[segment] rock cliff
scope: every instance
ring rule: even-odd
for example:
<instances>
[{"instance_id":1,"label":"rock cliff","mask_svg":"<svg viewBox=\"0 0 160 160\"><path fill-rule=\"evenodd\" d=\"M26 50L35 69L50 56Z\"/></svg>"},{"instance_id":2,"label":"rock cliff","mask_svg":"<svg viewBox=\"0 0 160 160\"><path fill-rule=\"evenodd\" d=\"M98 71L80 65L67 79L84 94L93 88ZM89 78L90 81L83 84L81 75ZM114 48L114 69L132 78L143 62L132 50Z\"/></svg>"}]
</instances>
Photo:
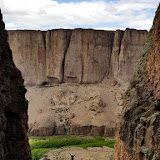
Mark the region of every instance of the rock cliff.
<instances>
[{"instance_id":1,"label":"rock cliff","mask_svg":"<svg viewBox=\"0 0 160 160\"><path fill-rule=\"evenodd\" d=\"M41 136L45 135L62 134L81 134L104 135L114 135L114 131L115 123L120 112L123 101L123 94L126 88L126 83L130 80L133 75L135 66L140 53L145 42L148 33L147 31L131 29L112 31L103 31L88 29L80 29L73 29L75 30L58 29L47 31L30 31L26 30L22 31L18 30L14 31L8 31L9 37L9 43L13 52L13 58L16 64L21 70L28 92L26 96L29 101L29 133L32 135L37 135Z\"/></svg>"},{"instance_id":2,"label":"rock cliff","mask_svg":"<svg viewBox=\"0 0 160 160\"><path fill-rule=\"evenodd\" d=\"M26 31L28 30L20 31L8 31L9 39L9 43L13 52L13 57L17 66L19 67L25 80L25 86L33 86L46 84L63 83L61 82L69 83L73 83L92 84L100 82L108 75L113 75L114 77L124 81L130 80L133 75L137 59L145 42L148 32L139 30L129 29L125 31L118 30L114 32L112 31L98 31L90 29L87 30L83 29L68 30L60 29L55 30L45 31Z\"/></svg>"},{"instance_id":3,"label":"rock cliff","mask_svg":"<svg viewBox=\"0 0 160 160\"><path fill-rule=\"evenodd\" d=\"M0 159L3 160L30 160L31 158L30 148L28 143L27 130L28 130L27 121L28 120L27 113L28 104L25 98L26 89L24 88L23 81L20 71L17 69L12 59L12 53L10 49L9 45L7 41L7 31L5 30L5 26L2 20L2 16L0 12Z\"/></svg>"},{"instance_id":4,"label":"rock cliff","mask_svg":"<svg viewBox=\"0 0 160 160\"><path fill-rule=\"evenodd\" d=\"M115 153L115 160L152 160L150 159L156 160L160 159L160 78L160 33L160 4L156 13L152 28L149 33L148 39L145 45L141 56L133 79L131 80L130 85L126 93L125 100L125 104L122 113L121 117L117 126L116 140Z\"/></svg>"}]
</instances>

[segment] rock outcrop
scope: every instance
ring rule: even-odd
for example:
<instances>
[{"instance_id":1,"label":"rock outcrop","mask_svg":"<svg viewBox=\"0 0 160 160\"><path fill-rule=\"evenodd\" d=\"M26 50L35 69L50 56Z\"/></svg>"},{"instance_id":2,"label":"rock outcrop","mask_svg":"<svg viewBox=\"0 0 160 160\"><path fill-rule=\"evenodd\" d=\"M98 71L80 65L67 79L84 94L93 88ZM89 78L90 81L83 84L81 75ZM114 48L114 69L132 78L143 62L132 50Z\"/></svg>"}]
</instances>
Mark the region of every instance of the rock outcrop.
<instances>
[{"instance_id":1,"label":"rock outcrop","mask_svg":"<svg viewBox=\"0 0 160 160\"><path fill-rule=\"evenodd\" d=\"M160 66L160 4L156 13L152 28L149 33L148 39L145 45L135 73L133 78L130 83L130 85L126 93L125 100L125 105L123 109L122 115L117 126L116 140L115 153L115 160L156 160L160 159L160 70L159 72Z\"/></svg>"},{"instance_id":2,"label":"rock outcrop","mask_svg":"<svg viewBox=\"0 0 160 160\"><path fill-rule=\"evenodd\" d=\"M9 37L9 43L13 52L13 57L16 64L20 69L25 80L25 86L37 86L45 84L52 84L65 82L66 83L71 83L92 84L101 82L106 76L111 75L121 80L126 81L130 80L133 75L137 59L145 42L148 32L139 30L131 29L126 29L126 31L116 30L118 31L98 31L90 29L79 29L71 30L59 29L54 30L46 31L26 31L28 30L20 31L8 31Z\"/></svg>"},{"instance_id":3,"label":"rock outcrop","mask_svg":"<svg viewBox=\"0 0 160 160\"><path fill-rule=\"evenodd\" d=\"M17 69L12 59L12 53L10 49L9 45L7 41L7 31L5 30L5 26L2 20L2 16L0 12L0 159L3 160L30 160L31 158L30 148L29 146L27 134L28 127L27 124L28 117L27 116L27 112L28 104L25 98L26 89L24 88L23 81L20 71Z\"/></svg>"},{"instance_id":4,"label":"rock outcrop","mask_svg":"<svg viewBox=\"0 0 160 160\"><path fill-rule=\"evenodd\" d=\"M72 30L64 29L58 29L46 31L30 31L24 30L8 31L9 37L9 43L13 52L13 58L16 64L21 71L25 81L28 92L26 97L29 101L29 133L32 135L36 135L40 136L56 134L76 134L109 135L114 135L115 122L121 110L123 103L123 93L126 87L122 82L128 82L133 75L135 66L140 53L145 42L148 33L147 31L131 29L112 31L104 31L88 29L82 29L77 29ZM110 86L112 79L117 83L111 87L111 85ZM119 81L121 85L118 84Z\"/></svg>"}]
</instances>

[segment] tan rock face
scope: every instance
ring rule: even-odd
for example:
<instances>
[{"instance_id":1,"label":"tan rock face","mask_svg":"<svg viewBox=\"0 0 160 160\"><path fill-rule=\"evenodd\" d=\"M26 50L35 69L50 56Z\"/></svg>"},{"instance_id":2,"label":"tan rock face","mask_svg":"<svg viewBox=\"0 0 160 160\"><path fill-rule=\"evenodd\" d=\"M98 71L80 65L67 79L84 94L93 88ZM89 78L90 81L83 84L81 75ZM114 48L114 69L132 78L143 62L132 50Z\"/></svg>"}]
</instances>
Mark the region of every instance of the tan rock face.
<instances>
[{"instance_id":1,"label":"tan rock face","mask_svg":"<svg viewBox=\"0 0 160 160\"><path fill-rule=\"evenodd\" d=\"M49 80L49 82L54 83L64 82L63 81L64 71L64 63L65 57L70 41L70 39L72 31L70 30L54 30L50 31L47 31L46 36L46 75Z\"/></svg>"},{"instance_id":2,"label":"tan rock face","mask_svg":"<svg viewBox=\"0 0 160 160\"><path fill-rule=\"evenodd\" d=\"M136 62L146 39L147 31L128 29L124 31L119 30L115 31L101 31L89 29L75 29L73 30L57 29L56 30L44 31L8 31L9 36L8 40L13 51L13 58L16 64L20 69L25 80L25 84L28 90L27 97L29 101L29 133L32 135L48 135L64 133L76 134L113 135L114 133L115 122L121 110L121 105L123 105L122 94L120 98L115 99L116 93L120 93L124 92L121 88L127 88L118 82L127 82L133 75ZM111 84L110 80L114 78L116 83L111 88ZM83 130L88 127L87 131ZM96 90L98 94L95 93Z\"/></svg>"},{"instance_id":3,"label":"tan rock face","mask_svg":"<svg viewBox=\"0 0 160 160\"><path fill-rule=\"evenodd\" d=\"M81 29L77 29L72 32L72 34L70 44L67 52L65 64L65 81L67 82L90 83L95 83L99 82L103 80L106 74L109 74L110 68L110 62L112 50L112 46L114 34L114 32L103 31L85 30Z\"/></svg>"},{"instance_id":4,"label":"tan rock face","mask_svg":"<svg viewBox=\"0 0 160 160\"><path fill-rule=\"evenodd\" d=\"M114 77L118 77L119 69L119 56L121 49L121 45L122 39L124 35L124 31L120 30L116 30L115 33L114 37L113 46L111 60L112 74Z\"/></svg>"},{"instance_id":5,"label":"tan rock face","mask_svg":"<svg viewBox=\"0 0 160 160\"><path fill-rule=\"evenodd\" d=\"M21 70L23 78L25 79L25 85L28 86L38 85L46 81L46 75L45 77L46 71L45 67L46 65L45 43L45 33L40 31L10 31L8 32L9 36L9 43L13 53L13 58L17 67ZM36 45L35 43L36 41Z\"/></svg>"},{"instance_id":6,"label":"tan rock face","mask_svg":"<svg viewBox=\"0 0 160 160\"><path fill-rule=\"evenodd\" d=\"M117 30L116 32L110 31L101 31L80 29L70 30L57 29L45 32L39 31L8 31L9 37L9 43L13 52L13 58L16 64L20 69L25 80L25 86L34 86L38 85L60 83L64 82L75 83L82 83L91 84L101 82L105 77L109 75L113 75L114 77L124 81L128 81L133 75L135 66L141 50L145 42L147 34L147 31L140 31L131 29L127 29L126 31Z\"/></svg>"},{"instance_id":7,"label":"tan rock face","mask_svg":"<svg viewBox=\"0 0 160 160\"><path fill-rule=\"evenodd\" d=\"M12 160L30 160L31 158L30 148L28 143L27 130L28 130L27 121L28 120L27 113L28 104L25 98L25 94L26 90L24 87L23 82L20 71L18 70L13 62L12 57L12 53L10 49L9 45L7 41L7 33L4 26L1 13L0 14L0 68L0 159L3 160L9 159Z\"/></svg>"},{"instance_id":8,"label":"tan rock face","mask_svg":"<svg viewBox=\"0 0 160 160\"><path fill-rule=\"evenodd\" d=\"M135 67L137 63L137 59L138 60L143 47L146 41L147 35L147 31L139 31L132 29L126 29L125 34L124 32L123 38L121 42L121 47L119 57L119 63L118 77L120 80L129 81L132 77L134 73Z\"/></svg>"},{"instance_id":9,"label":"tan rock face","mask_svg":"<svg viewBox=\"0 0 160 160\"><path fill-rule=\"evenodd\" d=\"M160 4L156 13L152 28L149 33L148 39L145 45L139 63L138 61L137 69L132 80L131 79L130 86L126 93L125 99L124 101L125 105L123 109L122 115L117 126L116 141L114 159L117 160L148 160L152 159L155 160L160 159L160 136L159 138L160 132L160 103L159 99L160 95L159 92L160 88L159 83L160 74L159 73L160 63L159 58L160 52L159 48L160 44Z\"/></svg>"}]
</instances>

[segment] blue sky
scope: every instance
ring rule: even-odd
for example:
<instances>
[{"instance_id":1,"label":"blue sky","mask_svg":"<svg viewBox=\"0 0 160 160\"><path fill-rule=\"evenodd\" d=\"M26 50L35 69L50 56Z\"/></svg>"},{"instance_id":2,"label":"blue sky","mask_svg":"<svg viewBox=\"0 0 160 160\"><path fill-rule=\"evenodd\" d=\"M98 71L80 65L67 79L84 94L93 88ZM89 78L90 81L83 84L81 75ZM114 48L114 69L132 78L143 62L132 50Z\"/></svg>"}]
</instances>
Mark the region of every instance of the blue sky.
<instances>
[{"instance_id":1,"label":"blue sky","mask_svg":"<svg viewBox=\"0 0 160 160\"><path fill-rule=\"evenodd\" d=\"M129 28L144 29L149 30L152 24L155 13L159 3L159 0L26 0L0 0L0 4L6 26L6 29L24 29L47 30L57 28L89 28L107 30L112 30Z\"/></svg>"}]
</instances>

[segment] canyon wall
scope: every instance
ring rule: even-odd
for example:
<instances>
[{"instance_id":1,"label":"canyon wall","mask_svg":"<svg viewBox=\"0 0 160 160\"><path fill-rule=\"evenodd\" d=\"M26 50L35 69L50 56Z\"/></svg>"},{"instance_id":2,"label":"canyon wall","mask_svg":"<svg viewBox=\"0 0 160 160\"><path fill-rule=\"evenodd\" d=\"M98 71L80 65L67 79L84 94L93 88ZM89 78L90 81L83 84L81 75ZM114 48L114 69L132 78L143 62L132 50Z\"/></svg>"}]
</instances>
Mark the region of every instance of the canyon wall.
<instances>
[{"instance_id":1,"label":"canyon wall","mask_svg":"<svg viewBox=\"0 0 160 160\"><path fill-rule=\"evenodd\" d=\"M17 69L12 59L12 53L10 49L9 45L7 41L7 31L5 30L5 26L2 20L2 16L0 12L0 159L3 160L30 160L31 158L30 148L29 146L27 134L28 127L27 124L28 117L27 116L27 112L28 104L25 98L26 89L24 88L23 81L20 71Z\"/></svg>"},{"instance_id":2,"label":"canyon wall","mask_svg":"<svg viewBox=\"0 0 160 160\"><path fill-rule=\"evenodd\" d=\"M121 117L117 126L116 140L115 151L115 160L159 160L160 158L160 4L156 13L152 28L149 33L148 39L145 45L141 56L133 79L131 80L130 85L126 93L125 99L125 103Z\"/></svg>"},{"instance_id":3,"label":"canyon wall","mask_svg":"<svg viewBox=\"0 0 160 160\"><path fill-rule=\"evenodd\" d=\"M13 57L16 64L20 69L25 80L25 86L33 86L47 84L60 83L64 82L67 83L71 83L92 84L100 82L108 75L113 75L114 77L124 81L128 81L133 76L135 65L146 39L148 32L144 31L131 29L127 29L124 31L118 30L114 32L112 31L100 31L89 29L88 30L84 29L67 30L63 29L55 29L57 30L45 31L26 31L28 30L20 31L8 31L9 39L9 43L13 52Z\"/></svg>"},{"instance_id":4,"label":"canyon wall","mask_svg":"<svg viewBox=\"0 0 160 160\"><path fill-rule=\"evenodd\" d=\"M148 32L147 31L131 29L112 31L104 31L88 29L82 29L77 29L72 30L64 29L58 29L46 31L34 31L22 30L8 31L9 38L8 39L10 45L13 52L13 58L16 64L20 69L25 80L25 85L28 91L26 97L29 101L29 131L30 135L35 135L40 136L58 134L87 134L109 136L107 135L113 136L114 134L115 123L123 105L123 94L126 88L126 83L130 80L133 75L135 66L140 53L146 40Z\"/></svg>"}]
</instances>

